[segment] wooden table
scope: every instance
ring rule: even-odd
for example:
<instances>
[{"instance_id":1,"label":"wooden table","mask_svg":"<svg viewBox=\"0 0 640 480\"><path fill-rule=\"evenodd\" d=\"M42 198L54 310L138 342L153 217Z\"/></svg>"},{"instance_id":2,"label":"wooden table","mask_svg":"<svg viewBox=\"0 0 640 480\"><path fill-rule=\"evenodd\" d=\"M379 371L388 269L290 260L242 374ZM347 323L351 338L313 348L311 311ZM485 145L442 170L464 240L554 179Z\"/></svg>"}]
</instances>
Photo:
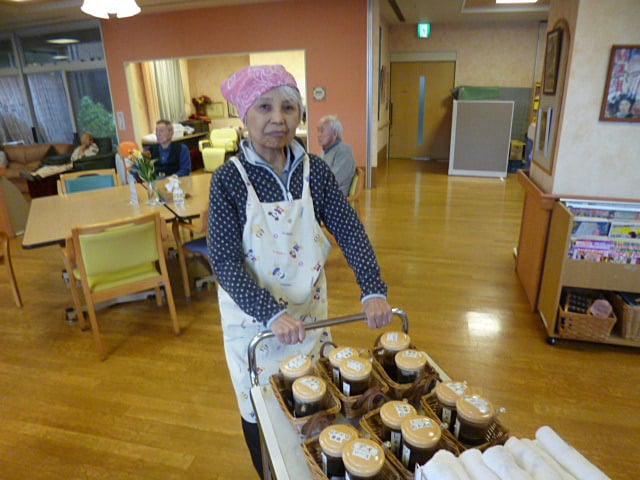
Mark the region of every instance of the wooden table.
<instances>
[{"instance_id":1,"label":"wooden table","mask_svg":"<svg viewBox=\"0 0 640 480\"><path fill-rule=\"evenodd\" d=\"M158 181L160 192L167 201L166 206L179 220L188 220L199 217L208 207L209 201L210 186L212 174L207 172L196 173L186 177L180 177L180 183L181 187L185 193L185 206L177 206L173 203L172 196L166 189L167 180Z\"/></svg>"},{"instance_id":2,"label":"wooden table","mask_svg":"<svg viewBox=\"0 0 640 480\"><path fill-rule=\"evenodd\" d=\"M27 249L62 243L70 236L72 228L78 225L82 225L98 223L145 214L154 211L158 211L163 219L169 221L176 217L174 213L163 205L155 206L146 205L147 193L142 185L136 184L139 200L139 204L130 204L131 196L128 185L104 189L81 192L63 196L59 195L36 198L32 200L23 239L22 246Z\"/></svg>"}]
</instances>

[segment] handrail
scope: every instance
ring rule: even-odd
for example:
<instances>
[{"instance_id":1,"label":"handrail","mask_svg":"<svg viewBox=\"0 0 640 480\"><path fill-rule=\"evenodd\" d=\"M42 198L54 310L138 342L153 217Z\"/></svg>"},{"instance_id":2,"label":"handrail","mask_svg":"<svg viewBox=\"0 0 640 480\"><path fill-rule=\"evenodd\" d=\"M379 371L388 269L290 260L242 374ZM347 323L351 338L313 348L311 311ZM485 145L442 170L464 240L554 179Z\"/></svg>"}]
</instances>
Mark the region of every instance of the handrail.
<instances>
[{"instance_id":1,"label":"handrail","mask_svg":"<svg viewBox=\"0 0 640 480\"><path fill-rule=\"evenodd\" d=\"M264 340L276 336L272 331L264 331L253 337L249 344L247 353L248 357L248 363L251 381L252 386L259 386L259 375L257 371L256 358L255 352L258 345ZM305 325L305 329L309 330L329 327L335 325L353 322L361 320L366 320L366 315L363 313L356 314L328 319L311 324ZM392 313L402 319L402 328L404 333L408 333L409 326L407 314L402 310L398 308L393 308Z\"/></svg>"}]
</instances>

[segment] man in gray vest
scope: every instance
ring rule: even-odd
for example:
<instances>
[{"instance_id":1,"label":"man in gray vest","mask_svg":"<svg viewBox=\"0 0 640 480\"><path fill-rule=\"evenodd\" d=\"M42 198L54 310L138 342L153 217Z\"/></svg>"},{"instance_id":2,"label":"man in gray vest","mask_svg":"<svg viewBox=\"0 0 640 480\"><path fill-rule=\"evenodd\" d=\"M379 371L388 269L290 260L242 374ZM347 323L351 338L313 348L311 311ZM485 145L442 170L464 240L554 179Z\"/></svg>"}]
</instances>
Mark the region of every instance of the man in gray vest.
<instances>
[{"instance_id":1,"label":"man in gray vest","mask_svg":"<svg viewBox=\"0 0 640 480\"><path fill-rule=\"evenodd\" d=\"M188 176L191 172L191 160L189 150L185 144L172 142L173 134L173 126L171 122L167 120L159 120L156 124L156 131L157 143L147 148L150 152L153 158L158 159L155 165L157 173L161 176L169 176L175 174L179 176Z\"/></svg>"},{"instance_id":2,"label":"man in gray vest","mask_svg":"<svg viewBox=\"0 0 640 480\"><path fill-rule=\"evenodd\" d=\"M342 193L348 197L350 187L355 171L355 160L351 146L342 141L343 126L337 116L333 115L329 115L321 118L317 126L318 141L323 150L321 157L329 166L333 172Z\"/></svg>"}]
</instances>

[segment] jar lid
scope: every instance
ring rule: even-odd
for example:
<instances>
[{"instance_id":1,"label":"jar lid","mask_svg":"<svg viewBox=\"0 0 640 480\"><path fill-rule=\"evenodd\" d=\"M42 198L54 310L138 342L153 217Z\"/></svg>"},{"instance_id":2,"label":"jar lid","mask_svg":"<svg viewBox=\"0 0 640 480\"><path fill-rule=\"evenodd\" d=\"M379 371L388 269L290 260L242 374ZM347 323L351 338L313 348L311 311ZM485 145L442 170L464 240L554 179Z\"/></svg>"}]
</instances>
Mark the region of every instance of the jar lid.
<instances>
[{"instance_id":1,"label":"jar lid","mask_svg":"<svg viewBox=\"0 0 640 480\"><path fill-rule=\"evenodd\" d=\"M353 475L365 477L371 477L379 473L382 469L385 459L383 448L372 440L359 438L349 441L345 446L343 452L343 460L346 470Z\"/></svg>"},{"instance_id":2,"label":"jar lid","mask_svg":"<svg viewBox=\"0 0 640 480\"><path fill-rule=\"evenodd\" d=\"M479 395L474 394L472 395L463 395L456 401L456 408L458 416L470 423L485 425L489 423L494 419L495 413L494 407L490 402Z\"/></svg>"},{"instance_id":3,"label":"jar lid","mask_svg":"<svg viewBox=\"0 0 640 480\"><path fill-rule=\"evenodd\" d=\"M409 403L402 401L391 401L382 405L380 409L380 416L383 423L388 427L396 430L400 430L401 424L404 419L417 414L416 409Z\"/></svg>"},{"instance_id":4,"label":"jar lid","mask_svg":"<svg viewBox=\"0 0 640 480\"><path fill-rule=\"evenodd\" d=\"M280 365L280 371L285 377L294 378L306 375L312 372L312 361L310 357L302 354L297 354L283 360Z\"/></svg>"},{"instance_id":5,"label":"jar lid","mask_svg":"<svg viewBox=\"0 0 640 480\"><path fill-rule=\"evenodd\" d=\"M326 385L323 379L319 377L311 375L307 375L296 379L293 383L292 388L293 398L303 403L309 403L318 401L322 399L326 392Z\"/></svg>"},{"instance_id":6,"label":"jar lid","mask_svg":"<svg viewBox=\"0 0 640 480\"><path fill-rule=\"evenodd\" d=\"M334 348L330 351L328 357L330 364L334 367L340 367L341 362L345 359L354 357L359 355L358 354L357 350L353 348L348 346Z\"/></svg>"},{"instance_id":7,"label":"jar lid","mask_svg":"<svg viewBox=\"0 0 640 480\"><path fill-rule=\"evenodd\" d=\"M341 457L345 446L351 440L358 438L358 431L353 426L346 424L340 424L336 425L331 425L323 429L319 437L319 445L325 454L335 457Z\"/></svg>"},{"instance_id":8,"label":"jar lid","mask_svg":"<svg viewBox=\"0 0 640 480\"><path fill-rule=\"evenodd\" d=\"M407 349L396 353L395 358L396 365L400 370L414 372L423 369L427 361L427 355L421 351L411 349Z\"/></svg>"},{"instance_id":9,"label":"jar lid","mask_svg":"<svg viewBox=\"0 0 640 480\"><path fill-rule=\"evenodd\" d=\"M358 357L353 358L349 358L343 361L340 365L340 373L342 377L348 380L355 381L365 380L370 376L372 369L372 365L369 360Z\"/></svg>"},{"instance_id":10,"label":"jar lid","mask_svg":"<svg viewBox=\"0 0 640 480\"><path fill-rule=\"evenodd\" d=\"M413 446L420 448L431 448L439 443L441 436L441 430L439 425L433 420L425 416L414 416L416 417L406 418L401 422L401 430L403 439Z\"/></svg>"},{"instance_id":11,"label":"jar lid","mask_svg":"<svg viewBox=\"0 0 640 480\"><path fill-rule=\"evenodd\" d=\"M408 348L410 344L410 336L400 331L391 331L383 334L380 338L380 344L385 350L397 352Z\"/></svg>"},{"instance_id":12,"label":"jar lid","mask_svg":"<svg viewBox=\"0 0 640 480\"><path fill-rule=\"evenodd\" d=\"M450 407L454 407L459 397L464 394L468 387L467 382L449 381L436 384L435 391L436 395L439 401L443 404Z\"/></svg>"}]
</instances>

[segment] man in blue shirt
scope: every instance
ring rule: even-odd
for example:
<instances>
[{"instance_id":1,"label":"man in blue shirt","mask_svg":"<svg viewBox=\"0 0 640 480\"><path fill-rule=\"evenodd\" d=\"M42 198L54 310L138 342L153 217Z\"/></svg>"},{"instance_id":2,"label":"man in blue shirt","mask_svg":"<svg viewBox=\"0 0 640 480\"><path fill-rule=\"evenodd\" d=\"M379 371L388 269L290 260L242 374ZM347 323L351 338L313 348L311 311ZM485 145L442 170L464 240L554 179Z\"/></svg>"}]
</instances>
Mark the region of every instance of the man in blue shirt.
<instances>
[{"instance_id":1,"label":"man in blue shirt","mask_svg":"<svg viewBox=\"0 0 640 480\"><path fill-rule=\"evenodd\" d=\"M156 130L157 144L151 145L147 149L151 154L153 159L158 159L155 164L156 170L159 176L168 176L172 175L185 176L189 175L191 171L191 162L190 153L186 145L179 143L172 143L173 133L173 126L171 122L167 120L159 120L156 124Z\"/></svg>"}]
</instances>

